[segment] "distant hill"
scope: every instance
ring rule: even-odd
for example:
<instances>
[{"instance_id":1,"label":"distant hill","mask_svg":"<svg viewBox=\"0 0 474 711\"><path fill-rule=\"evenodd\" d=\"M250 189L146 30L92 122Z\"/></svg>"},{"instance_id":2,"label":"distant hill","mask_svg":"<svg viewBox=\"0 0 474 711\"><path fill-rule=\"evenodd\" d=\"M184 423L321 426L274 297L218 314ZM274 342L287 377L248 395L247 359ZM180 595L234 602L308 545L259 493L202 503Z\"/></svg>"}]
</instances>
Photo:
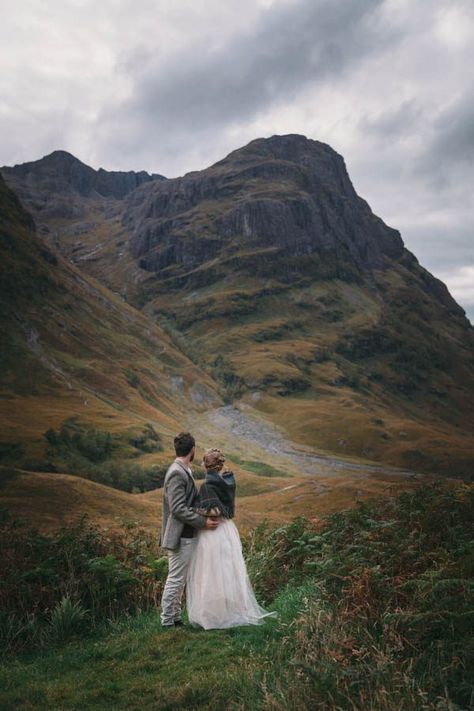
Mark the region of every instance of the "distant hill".
<instances>
[{"instance_id":1,"label":"distant hill","mask_svg":"<svg viewBox=\"0 0 474 711\"><path fill-rule=\"evenodd\" d=\"M223 398L249 408L283 427L294 442L342 455L381 461L418 470L467 475L472 471L474 415L474 330L444 284L424 269L405 247L398 231L386 225L355 192L342 159L330 146L295 134L256 139L206 169L172 179L149 179L119 198L83 192L79 184L72 185L76 214L48 212L43 203L34 207L38 194L53 205L58 192L44 181L44 170L64 181L64 173L50 157L2 172L13 189L30 205L44 242L139 310L148 323L153 321L165 329L177 349L191 355L202 378L212 378Z\"/></svg>"},{"instance_id":2,"label":"distant hill","mask_svg":"<svg viewBox=\"0 0 474 711\"><path fill-rule=\"evenodd\" d=\"M141 493L128 493L79 477L67 474L5 470L0 469L0 506L7 508L13 517L25 520L29 525L43 532L52 532L63 526L76 523L85 513L90 521L102 528L120 528L131 523L141 526L154 535L158 535L161 523L162 501L162 489ZM356 502L391 493L395 485L398 490L409 490L421 483L418 477L399 479L390 475L360 478L352 473L320 477L317 482L307 477L280 478L259 476L237 467L238 493L236 509L236 522L241 533L246 533L265 520L274 524L288 522L300 514L315 519L330 513L354 506Z\"/></svg>"},{"instance_id":3,"label":"distant hill","mask_svg":"<svg viewBox=\"0 0 474 711\"><path fill-rule=\"evenodd\" d=\"M12 515L27 521L29 525L45 532L55 531L61 526L77 523L85 513L92 522L103 528L119 528L128 522L133 521L151 531L157 532L160 518L161 501L141 495L133 495L76 476L58 473L21 472L1 484L1 505L6 506ZM3 475L0 469L0 482Z\"/></svg>"}]
</instances>

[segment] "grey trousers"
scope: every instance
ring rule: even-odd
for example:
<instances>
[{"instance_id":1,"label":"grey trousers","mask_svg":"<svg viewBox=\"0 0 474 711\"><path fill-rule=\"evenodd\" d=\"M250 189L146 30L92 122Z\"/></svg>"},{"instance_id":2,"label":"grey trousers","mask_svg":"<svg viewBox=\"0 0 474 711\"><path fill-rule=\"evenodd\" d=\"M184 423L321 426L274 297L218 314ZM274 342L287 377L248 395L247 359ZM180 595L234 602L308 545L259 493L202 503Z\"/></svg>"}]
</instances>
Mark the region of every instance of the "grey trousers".
<instances>
[{"instance_id":1,"label":"grey trousers","mask_svg":"<svg viewBox=\"0 0 474 711\"><path fill-rule=\"evenodd\" d=\"M196 537L192 538L181 538L179 548L168 551L168 557L169 569L161 600L161 625L173 624L176 619L181 619L182 600L186 579L187 572L194 550L196 541Z\"/></svg>"}]
</instances>

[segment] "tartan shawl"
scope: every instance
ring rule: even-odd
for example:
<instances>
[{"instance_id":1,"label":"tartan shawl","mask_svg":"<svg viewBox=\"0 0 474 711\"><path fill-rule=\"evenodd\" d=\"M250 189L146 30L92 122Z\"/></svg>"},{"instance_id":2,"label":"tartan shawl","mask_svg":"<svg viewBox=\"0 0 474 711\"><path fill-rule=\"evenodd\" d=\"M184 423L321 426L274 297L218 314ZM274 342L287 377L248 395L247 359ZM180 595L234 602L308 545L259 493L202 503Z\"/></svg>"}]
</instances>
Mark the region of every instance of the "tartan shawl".
<instances>
[{"instance_id":1,"label":"tartan shawl","mask_svg":"<svg viewBox=\"0 0 474 711\"><path fill-rule=\"evenodd\" d=\"M235 500L236 484L233 472L228 471L221 475L217 471L209 470L200 489L197 501L195 505L201 509L208 510L216 507L227 518L233 518L235 511Z\"/></svg>"}]
</instances>

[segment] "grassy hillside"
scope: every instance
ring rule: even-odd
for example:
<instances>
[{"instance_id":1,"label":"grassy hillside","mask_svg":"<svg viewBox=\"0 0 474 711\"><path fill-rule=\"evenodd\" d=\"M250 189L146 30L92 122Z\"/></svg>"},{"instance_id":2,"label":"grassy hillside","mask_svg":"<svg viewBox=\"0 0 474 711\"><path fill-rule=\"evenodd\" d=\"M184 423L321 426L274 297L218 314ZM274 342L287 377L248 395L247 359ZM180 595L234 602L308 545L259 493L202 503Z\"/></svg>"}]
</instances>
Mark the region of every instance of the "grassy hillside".
<instances>
[{"instance_id":1,"label":"grassy hillside","mask_svg":"<svg viewBox=\"0 0 474 711\"><path fill-rule=\"evenodd\" d=\"M123 222L130 229L129 248L141 268L137 301L146 313L193 346L193 357L215 377L228 401L242 399L285 427L293 440L336 453L354 455L426 471L470 473L473 461L472 436L474 428L474 330L444 285L423 268L403 244L399 234L376 217L354 191L341 157L324 144L291 135L254 140L206 169L179 178L141 187L126 198Z\"/></svg>"},{"instance_id":2,"label":"grassy hillside","mask_svg":"<svg viewBox=\"0 0 474 711\"><path fill-rule=\"evenodd\" d=\"M436 479L427 475L402 476L395 471L348 470L338 473L332 471L316 476L285 472L260 463L259 469L253 468L255 463L243 461L236 457L241 463L228 460L228 465L235 471L238 484L236 515L236 522L242 532L247 533L264 520L275 524L288 522L298 515L304 515L313 520L380 495L390 495L396 490L410 490L423 481L427 484ZM92 523L102 528L119 529L129 524L137 525L154 536L160 528L163 490L159 488L143 493L130 493L71 474L21 471L12 467L0 467L0 507L4 507L15 517L23 518L43 533L56 532L61 526L77 524L85 514Z\"/></svg>"},{"instance_id":3,"label":"grassy hillside","mask_svg":"<svg viewBox=\"0 0 474 711\"><path fill-rule=\"evenodd\" d=\"M150 532L157 531L161 513L161 502L158 497L148 497L138 494L134 495L76 476L58 473L26 472L10 469L0 470L0 505L7 508L13 516L25 519L32 526L45 533L56 532L61 526L77 524L84 515L101 528L121 528L129 522L134 522Z\"/></svg>"},{"instance_id":4,"label":"grassy hillside","mask_svg":"<svg viewBox=\"0 0 474 711\"><path fill-rule=\"evenodd\" d=\"M276 278L270 283L227 273L223 264L222 280L187 294L162 293L145 306L146 312L184 332L193 345L196 361L210 371L227 399L241 399L285 428L292 440L338 454L354 455L420 470L450 474L453 464L459 473L470 475L473 459L473 351L472 328L442 307L423 287L422 268L412 262L409 269L395 262L390 270L376 274L377 289L338 280L319 280L310 284L281 285Z\"/></svg>"},{"instance_id":5,"label":"grassy hillside","mask_svg":"<svg viewBox=\"0 0 474 711\"><path fill-rule=\"evenodd\" d=\"M216 709L267 711L328 709L367 711L434 711L470 708L474 695L473 661L472 554L473 487L425 487L398 497L372 502L313 524L301 518L275 529L262 526L244 541L248 568L258 597L268 609L278 610L278 618L261 626L205 632L188 628L162 633L155 601L166 573L158 560L147 558L145 541L101 540L80 529L64 531L54 539L43 539L4 522L0 530L9 552L8 578L2 593L5 601L10 586L20 574L25 582L22 605L37 588L40 568L44 578L41 597L36 596L36 614L30 621L30 649L6 655L0 667L0 703L3 709L59 708L64 709ZM22 536L27 536L36 555L34 572L29 558L14 558ZM61 595L80 592L75 608L59 600ZM60 560L65 553L69 561L67 576ZM104 622L103 608L113 621ZM142 612L136 612L141 594ZM33 635L31 626L43 630ZM7 602L18 606L18 597ZM48 559L48 570L40 561Z\"/></svg>"},{"instance_id":6,"label":"grassy hillside","mask_svg":"<svg viewBox=\"0 0 474 711\"><path fill-rule=\"evenodd\" d=\"M157 325L94 279L89 277L44 245L35 232L33 221L4 183L0 180L1 258L0 291L0 327L2 331L0 387L0 418L1 424L0 461L7 463L27 463L33 467L44 462L47 445L44 435L50 428L58 430L73 415L83 427L93 428L125 441L143 430L147 423L153 427L169 450L171 436L181 427L182 412L220 403L213 381L175 347L168 336Z\"/></svg>"}]
</instances>

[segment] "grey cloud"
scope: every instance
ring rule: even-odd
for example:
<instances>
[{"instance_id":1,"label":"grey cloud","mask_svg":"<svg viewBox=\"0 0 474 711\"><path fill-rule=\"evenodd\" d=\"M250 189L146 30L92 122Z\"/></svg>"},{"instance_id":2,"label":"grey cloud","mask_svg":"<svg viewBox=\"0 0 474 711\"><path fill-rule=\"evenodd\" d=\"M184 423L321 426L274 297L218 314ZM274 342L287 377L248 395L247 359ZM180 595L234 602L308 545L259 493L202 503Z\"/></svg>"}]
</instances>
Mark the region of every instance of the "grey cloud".
<instances>
[{"instance_id":1,"label":"grey cloud","mask_svg":"<svg viewBox=\"0 0 474 711\"><path fill-rule=\"evenodd\" d=\"M356 170L364 184L370 185L369 193L362 191L366 199L372 193L378 204L376 210L391 224L400 230L406 245L429 270L454 284L456 269L474 265L474 170L474 91L469 90L438 110L423 104L416 98L407 99L399 105L361 118L357 128L372 145L369 156L361 152L356 163ZM445 102L449 97L447 90L443 92L441 83L438 89ZM469 308L462 291L464 307ZM378 184L373 181L376 174Z\"/></svg>"},{"instance_id":2,"label":"grey cloud","mask_svg":"<svg viewBox=\"0 0 474 711\"><path fill-rule=\"evenodd\" d=\"M366 115L361 118L358 125L360 131L362 132L382 139L397 138L404 134L411 133L417 129L420 120L423 114L423 109L415 99L410 98L403 101L395 108L391 107L382 111L375 115Z\"/></svg>"},{"instance_id":3,"label":"grey cloud","mask_svg":"<svg viewBox=\"0 0 474 711\"><path fill-rule=\"evenodd\" d=\"M129 142L135 151L138 144L137 133L141 133L140 140L148 133L148 149L164 137L169 150L175 150L181 141L226 128L234 122L241 124L281 101L287 102L297 99L299 93L311 83L338 74L338 81L347 69L351 69L370 54L387 46L393 32L389 27L382 29L373 19L374 14L383 4L382 0L299 0L295 2L276 3L263 12L259 22L244 35L240 34L222 47L215 49L195 45L163 62L161 57L155 63L151 55L137 64L124 58L135 88L130 99L101 116L101 122L108 131L112 127L111 144L119 150L124 150Z\"/></svg>"},{"instance_id":4,"label":"grey cloud","mask_svg":"<svg viewBox=\"0 0 474 711\"><path fill-rule=\"evenodd\" d=\"M454 166L458 168L474 168L474 85L472 90L464 95L437 117L433 124L434 136L426 148L425 154L420 162L422 170L429 171L435 170L440 177L447 179L446 173Z\"/></svg>"},{"instance_id":5,"label":"grey cloud","mask_svg":"<svg viewBox=\"0 0 474 711\"><path fill-rule=\"evenodd\" d=\"M426 268L434 271L434 273L448 269L453 270L457 267L472 264L474 260L472 252L473 240L472 226L466 225L455 225L451 227L432 225L405 226L402 223L401 228L403 235L409 234L409 243L408 248L416 254L420 261Z\"/></svg>"}]
</instances>

